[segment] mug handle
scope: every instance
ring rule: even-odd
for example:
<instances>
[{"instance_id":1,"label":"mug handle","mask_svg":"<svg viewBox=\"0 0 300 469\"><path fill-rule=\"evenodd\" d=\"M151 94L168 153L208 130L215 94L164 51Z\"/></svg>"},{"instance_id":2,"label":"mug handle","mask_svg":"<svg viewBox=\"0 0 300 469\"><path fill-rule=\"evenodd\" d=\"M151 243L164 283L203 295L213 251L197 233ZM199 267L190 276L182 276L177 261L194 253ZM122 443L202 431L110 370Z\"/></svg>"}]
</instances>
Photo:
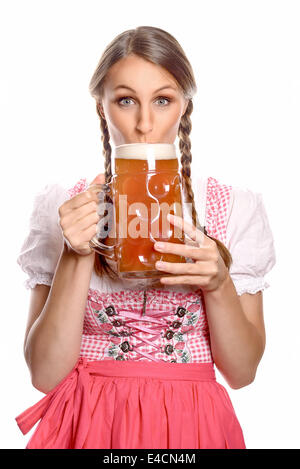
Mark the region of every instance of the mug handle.
<instances>
[{"instance_id":1,"label":"mug handle","mask_svg":"<svg viewBox=\"0 0 300 469\"><path fill-rule=\"evenodd\" d=\"M97 253L101 254L106 257L115 261L117 260L115 249L116 245L106 245L98 240L97 235L95 235L89 242L89 247L96 251ZM110 183L106 183L104 184L94 184L90 186L89 186L87 190L92 190L96 192L97 194L102 193L112 193Z\"/></svg>"}]
</instances>

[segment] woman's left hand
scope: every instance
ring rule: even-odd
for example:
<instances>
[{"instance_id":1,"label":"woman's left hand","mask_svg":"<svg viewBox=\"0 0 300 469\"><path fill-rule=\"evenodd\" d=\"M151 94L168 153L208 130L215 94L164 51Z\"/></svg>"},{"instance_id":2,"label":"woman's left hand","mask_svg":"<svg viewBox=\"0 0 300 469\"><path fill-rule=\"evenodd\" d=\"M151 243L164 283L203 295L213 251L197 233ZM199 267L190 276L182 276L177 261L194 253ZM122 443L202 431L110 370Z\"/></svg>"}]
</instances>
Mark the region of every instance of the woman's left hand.
<instances>
[{"instance_id":1,"label":"woman's left hand","mask_svg":"<svg viewBox=\"0 0 300 469\"><path fill-rule=\"evenodd\" d=\"M181 217L168 214L168 219L172 224L185 232L193 241L195 245L179 244L167 242L153 244L154 248L161 253L170 253L193 259L193 263L156 262L155 266L158 270L167 272L173 274L172 276L161 277L160 281L165 284L186 284L197 285L204 291L210 292L219 289L229 276L228 270L220 254L216 243L194 226L185 221Z\"/></svg>"}]
</instances>

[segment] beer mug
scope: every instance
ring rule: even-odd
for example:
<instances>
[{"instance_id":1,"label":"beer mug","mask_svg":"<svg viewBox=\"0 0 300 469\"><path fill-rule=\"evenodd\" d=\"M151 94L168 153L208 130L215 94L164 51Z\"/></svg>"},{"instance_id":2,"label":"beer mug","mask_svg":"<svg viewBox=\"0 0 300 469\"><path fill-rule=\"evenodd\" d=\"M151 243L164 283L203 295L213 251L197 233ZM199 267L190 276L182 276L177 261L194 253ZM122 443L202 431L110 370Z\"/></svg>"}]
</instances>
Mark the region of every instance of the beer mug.
<instances>
[{"instance_id":1,"label":"beer mug","mask_svg":"<svg viewBox=\"0 0 300 469\"><path fill-rule=\"evenodd\" d=\"M155 266L156 261L161 261L181 263L186 261L185 257L168 253L161 253L155 250L154 245L155 241L166 241L172 243L185 244L184 232L166 219L168 213L183 217L181 176L179 172L179 162L174 144L159 143L157 144L135 143L121 145L114 147L111 156L111 166L112 176L110 181L106 184L96 184L92 187L98 189L99 206L98 213L101 217L97 225L97 233L91 240L89 244L92 249L99 253L116 262L118 277L131 279L154 278L168 275L167 273L157 270ZM109 230L104 230L105 225Z\"/></svg>"}]
</instances>

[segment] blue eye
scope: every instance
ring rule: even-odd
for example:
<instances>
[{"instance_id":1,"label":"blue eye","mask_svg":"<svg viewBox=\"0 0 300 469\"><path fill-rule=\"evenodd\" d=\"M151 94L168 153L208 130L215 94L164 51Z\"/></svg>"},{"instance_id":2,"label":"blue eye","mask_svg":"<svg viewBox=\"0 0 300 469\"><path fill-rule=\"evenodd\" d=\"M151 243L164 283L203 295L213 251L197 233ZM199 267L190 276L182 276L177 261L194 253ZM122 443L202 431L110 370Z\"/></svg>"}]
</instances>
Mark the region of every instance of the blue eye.
<instances>
[{"instance_id":1,"label":"blue eye","mask_svg":"<svg viewBox=\"0 0 300 469\"><path fill-rule=\"evenodd\" d=\"M117 100L118 104L119 104L123 107L127 107L127 105L125 104L120 103L125 100L132 100L132 98L128 97L122 97ZM159 97L158 96L157 101L165 101L168 103L161 106L159 107L166 107L171 101L171 99L163 97Z\"/></svg>"},{"instance_id":2,"label":"blue eye","mask_svg":"<svg viewBox=\"0 0 300 469\"><path fill-rule=\"evenodd\" d=\"M125 100L129 100L132 98L126 97L122 97L124 98L120 98L118 101L119 105L121 102L121 101Z\"/></svg>"},{"instance_id":3,"label":"blue eye","mask_svg":"<svg viewBox=\"0 0 300 469\"><path fill-rule=\"evenodd\" d=\"M158 100L163 100L168 102L166 103L170 103L170 99L163 97L159 97Z\"/></svg>"}]
</instances>

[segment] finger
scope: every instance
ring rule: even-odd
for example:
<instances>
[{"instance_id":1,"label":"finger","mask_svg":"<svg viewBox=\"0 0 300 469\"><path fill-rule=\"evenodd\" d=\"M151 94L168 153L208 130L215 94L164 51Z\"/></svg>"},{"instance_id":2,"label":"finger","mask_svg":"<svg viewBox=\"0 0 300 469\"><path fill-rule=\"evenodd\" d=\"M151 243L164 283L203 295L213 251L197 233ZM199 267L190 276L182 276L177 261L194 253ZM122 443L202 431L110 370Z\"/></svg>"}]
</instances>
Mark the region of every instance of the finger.
<instances>
[{"instance_id":1,"label":"finger","mask_svg":"<svg viewBox=\"0 0 300 469\"><path fill-rule=\"evenodd\" d=\"M203 263L173 263L161 261L156 261L155 266L158 270L167 272L171 273L175 275L207 275L207 270L205 270L205 264Z\"/></svg>"},{"instance_id":2,"label":"finger","mask_svg":"<svg viewBox=\"0 0 300 469\"><path fill-rule=\"evenodd\" d=\"M193 285L198 285L200 289L202 285L203 287L205 283L204 281L204 277L196 276L185 276L180 275L176 276L166 277L161 277L160 279L161 283L166 284L173 285L177 284L182 285L182 284Z\"/></svg>"},{"instance_id":3,"label":"finger","mask_svg":"<svg viewBox=\"0 0 300 469\"><path fill-rule=\"evenodd\" d=\"M95 194L91 191L86 190L86 191L80 193L73 197L64 203L66 204L65 209L66 212L72 210L79 208L86 204L93 201L97 203L98 203L98 199L96 194Z\"/></svg>"},{"instance_id":4,"label":"finger","mask_svg":"<svg viewBox=\"0 0 300 469\"><path fill-rule=\"evenodd\" d=\"M195 241L201 246L204 244L206 236L205 235L202 231L198 229L193 225L188 222L181 217L173 215L174 214L167 214L167 219L176 226L178 227L191 237L191 239Z\"/></svg>"},{"instance_id":5,"label":"finger","mask_svg":"<svg viewBox=\"0 0 300 469\"><path fill-rule=\"evenodd\" d=\"M75 222L75 226L77 231L83 231L90 227L92 225L97 225L100 219L99 215L95 212L93 212L88 215L83 217Z\"/></svg>"},{"instance_id":6,"label":"finger","mask_svg":"<svg viewBox=\"0 0 300 469\"><path fill-rule=\"evenodd\" d=\"M199 248L199 243L195 241L191 240L186 237L185 236L184 242L186 245L195 247Z\"/></svg>"},{"instance_id":7,"label":"finger","mask_svg":"<svg viewBox=\"0 0 300 469\"><path fill-rule=\"evenodd\" d=\"M97 213L98 204L94 201L89 201L89 202L85 204L73 209L66 212L65 213L61 221L62 227L69 226L74 224L83 218L92 213Z\"/></svg>"},{"instance_id":8,"label":"finger","mask_svg":"<svg viewBox=\"0 0 300 469\"><path fill-rule=\"evenodd\" d=\"M165 242L155 242L154 245L155 250L159 251L159 252L175 254L191 258L197 260L207 260L209 257L209 253L202 248L198 246L192 246L175 243Z\"/></svg>"},{"instance_id":9,"label":"finger","mask_svg":"<svg viewBox=\"0 0 300 469\"><path fill-rule=\"evenodd\" d=\"M88 244L89 241L96 235L97 225L95 224L93 224L86 229L82 231L81 232L82 239Z\"/></svg>"},{"instance_id":10,"label":"finger","mask_svg":"<svg viewBox=\"0 0 300 469\"><path fill-rule=\"evenodd\" d=\"M94 226L95 233L93 234L96 234L98 219L96 214L92 213L86 217L82 218L81 220L76 222L76 223L71 225L63 231L65 232L65 233L70 239L75 238L88 229L89 229Z\"/></svg>"}]
</instances>

